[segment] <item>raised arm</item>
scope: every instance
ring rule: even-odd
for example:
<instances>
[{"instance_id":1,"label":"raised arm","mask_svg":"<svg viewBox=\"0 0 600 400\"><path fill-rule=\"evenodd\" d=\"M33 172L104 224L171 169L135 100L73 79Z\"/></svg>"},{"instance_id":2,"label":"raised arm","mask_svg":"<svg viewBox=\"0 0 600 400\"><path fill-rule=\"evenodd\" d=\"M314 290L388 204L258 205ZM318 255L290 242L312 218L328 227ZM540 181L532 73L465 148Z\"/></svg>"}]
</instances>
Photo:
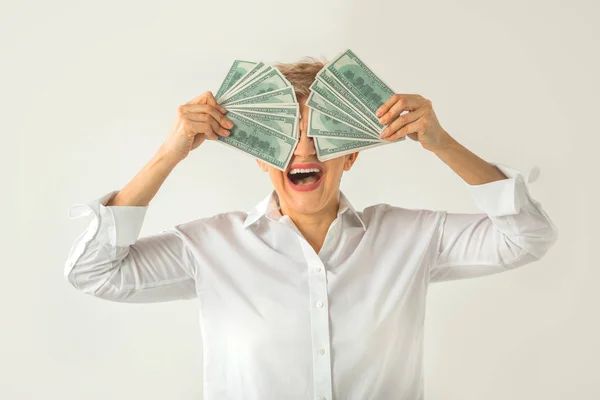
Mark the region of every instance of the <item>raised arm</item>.
<instances>
[{"instance_id":1,"label":"raised arm","mask_svg":"<svg viewBox=\"0 0 600 400\"><path fill-rule=\"evenodd\" d=\"M219 135L228 135L229 121L224 115L226 110L217 104L212 93L208 92L179 107L176 120L167 139L155 155L121 191L113 191L89 203L76 205L69 210L69 217L74 218L92 214L93 218L88 227L75 241L66 260L64 273L69 282L77 289L87 294L108 300L126 302L155 302L194 298L197 265L184 233L176 227L154 235L138 238L149 203L177 164L187 157L190 151L196 148L206 139L216 140Z\"/></svg>"},{"instance_id":2,"label":"raised arm","mask_svg":"<svg viewBox=\"0 0 600 400\"><path fill-rule=\"evenodd\" d=\"M508 270L540 259L557 240L558 232L555 226L540 204L530 196L527 185L536 179L537 168L530 175L501 164L488 163L460 144L442 128L433 110L431 101L419 95L407 94L396 94L386 101L377 112L380 122L389 125L381 136L387 140L397 140L405 136L419 142L424 149L431 151L463 179L478 207L484 213L474 214L442 213L436 244L436 258L431 267L430 278L432 282L481 276Z\"/></svg>"},{"instance_id":3,"label":"raised arm","mask_svg":"<svg viewBox=\"0 0 600 400\"><path fill-rule=\"evenodd\" d=\"M537 168L533 169L530 173L519 171L502 164L495 164L508 178L477 185L466 184L471 196L482 213L473 214L463 213L445 213L439 227L436 258L430 269L430 282L437 282L483 276L510 270L541 259L557 240L558 230L539 202L530 195L527 184L536 180Z\"/></svg>"}]
</instances>

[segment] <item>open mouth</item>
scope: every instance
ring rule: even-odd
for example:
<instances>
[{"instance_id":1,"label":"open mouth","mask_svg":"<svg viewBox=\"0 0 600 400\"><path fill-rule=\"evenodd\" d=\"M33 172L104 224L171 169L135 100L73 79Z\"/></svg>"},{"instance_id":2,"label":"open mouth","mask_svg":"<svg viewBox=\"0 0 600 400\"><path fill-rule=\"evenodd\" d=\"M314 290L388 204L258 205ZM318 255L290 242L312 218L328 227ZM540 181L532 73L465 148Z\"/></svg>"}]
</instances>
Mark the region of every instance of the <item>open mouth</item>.
<instances>
[{"instance_id":1,"label":"open mouth","mask_svg":"<svg viewBox=\"0 0 600 400\"><path fill-rule=\"evenodd\" d=\"M292 186L293 187L298 190L306 189L311 190L317 187L321 182L323 175L323 169L317 165L293 165L287 173L287 177Z\"/></svg>"}]
</instances>

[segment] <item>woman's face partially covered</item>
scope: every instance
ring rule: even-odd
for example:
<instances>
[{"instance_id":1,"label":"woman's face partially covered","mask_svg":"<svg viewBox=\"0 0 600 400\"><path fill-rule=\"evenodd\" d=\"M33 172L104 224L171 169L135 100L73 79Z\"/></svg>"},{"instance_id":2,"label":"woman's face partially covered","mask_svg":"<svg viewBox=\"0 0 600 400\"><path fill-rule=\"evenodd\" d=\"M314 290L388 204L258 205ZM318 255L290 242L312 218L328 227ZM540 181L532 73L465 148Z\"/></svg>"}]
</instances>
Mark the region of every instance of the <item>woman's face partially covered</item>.
<instances>
[{"instance_id":1,"label":"woman's face partially covered","mask_svg":"<svg viewBox=\"0 0 600 400\"><path fill-rule=\"evenodd\" d=\"M322 162L318 161L313 139L307 136L308 118L309 109L305 104L305 98L299 98L301 118L299 122L300 128L300 138L288 167L288 169L284 172L258 160L261 169L268 171L273 185L279 197L282 211L286 213L314 214L330 208L337 210L338 192L342 174L351 168L359 153L354 153Z\"/></svg>"}]
</instances>

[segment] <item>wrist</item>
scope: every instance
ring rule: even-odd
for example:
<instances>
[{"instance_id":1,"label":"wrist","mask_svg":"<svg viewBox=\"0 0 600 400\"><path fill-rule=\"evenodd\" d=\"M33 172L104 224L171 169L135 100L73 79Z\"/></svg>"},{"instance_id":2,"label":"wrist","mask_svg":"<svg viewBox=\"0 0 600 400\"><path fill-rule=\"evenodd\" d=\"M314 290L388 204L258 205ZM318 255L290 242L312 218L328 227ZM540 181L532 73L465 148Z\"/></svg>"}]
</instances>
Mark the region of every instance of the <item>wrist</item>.
<instances>
[{"instance_id":1,"label":"wrist","mask_svg":"<svg viewBox=\"0 0 600 400\"><path fill-rule=\"evenodd\" d=\"M168 151L163 147L161 146L155 155L154 158L155 163L167 166L169 168L174 168L178 163L182 161L182 158Z\"/></svg>"},{"instance_id":2,"label":"wrist","mask_svg":"<svg viewBox=\"0 0 600 400\"><path fill-rule=\"evenodd\" d=\"M462 145L447 133L444 134L444 139L440 141L441 143L430 151L436 154L440 158L448 154L457 150Z\"/></svg>"}]
</instances>

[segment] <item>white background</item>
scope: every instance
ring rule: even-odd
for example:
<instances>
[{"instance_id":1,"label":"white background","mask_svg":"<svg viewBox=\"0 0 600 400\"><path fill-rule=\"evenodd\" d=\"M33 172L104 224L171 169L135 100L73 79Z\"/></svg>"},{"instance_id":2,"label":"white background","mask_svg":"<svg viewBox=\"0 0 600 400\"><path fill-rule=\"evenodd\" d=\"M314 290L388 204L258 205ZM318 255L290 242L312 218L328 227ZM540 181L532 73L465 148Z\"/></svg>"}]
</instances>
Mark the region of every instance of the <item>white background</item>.
<instances>
[{"instance_id":1,"label":"white background","mask_svg":"<svg viewBox=\"0 0 600 400\"><path fill-rule=\"evenodd\" d=\"M90 219L68 220L67 211L72 204L86 202L124 186L150 158L168 134L178 106L207 90L216 91L234 59L292 62L304 56L332 57L349 46L398 93L418 93L430 99L443 128L468 148L486 160L523 168L539 165L542 176L529 187L559 228L559 240L543 260L503 274L430 286L426 324L426 400L600 399L597 364L600 342L597 243L598 160L599 6L596 1L440 1L434 2L356 1L178 1L39 1L0 3L0 99L2 240L0 294L0 397L4 399L202 399L202 344L194 301L136 305L108 302L78 293L63 277L63 267L71 245ZM230 210L248 210L270 191L270 181L250 157L214 142L205 143L176 168L150 205L141 234L148 235L176 224ZM460 177L416 142L408 141L365 151L342 181L342 188L357 209L381 202L409 208L445 209L452 212L478 212Z\"/></svg>"}]
</instances>

